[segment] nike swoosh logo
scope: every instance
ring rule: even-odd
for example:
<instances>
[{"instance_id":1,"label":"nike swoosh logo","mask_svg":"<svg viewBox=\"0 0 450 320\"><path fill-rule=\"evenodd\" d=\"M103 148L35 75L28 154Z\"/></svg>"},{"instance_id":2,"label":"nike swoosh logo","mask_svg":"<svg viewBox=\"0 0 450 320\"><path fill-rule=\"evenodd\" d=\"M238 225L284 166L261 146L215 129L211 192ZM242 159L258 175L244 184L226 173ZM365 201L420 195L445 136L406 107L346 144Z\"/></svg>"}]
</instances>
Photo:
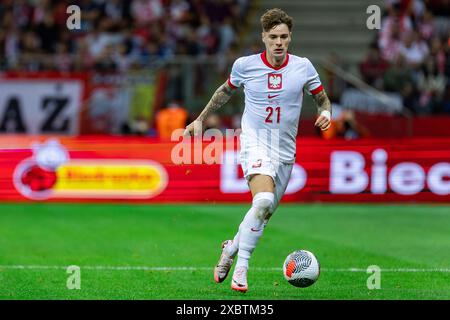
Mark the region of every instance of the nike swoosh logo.
<instances>
[{"instance_id":1,"label":"nike swoosh logo","mask_svg":"<svg viewBox=\"0 0 450 320\"><path fill-rule=\"evenodd\" d=\"M251 231L256 232L260 231L262 229L259 229L251 228Z\"/></svg>"},{"instance_id":2,"label":"nike swoosh logo","mask_svg":"<svg viewBox=\"0 0 450 320\"><path fill-rule=\"evenodd\" d=\"M273 95L271 96L269 93L268 98L270 99L274 98L278 96L279 96L279 94Z\"/></svg>"}]
</instances>

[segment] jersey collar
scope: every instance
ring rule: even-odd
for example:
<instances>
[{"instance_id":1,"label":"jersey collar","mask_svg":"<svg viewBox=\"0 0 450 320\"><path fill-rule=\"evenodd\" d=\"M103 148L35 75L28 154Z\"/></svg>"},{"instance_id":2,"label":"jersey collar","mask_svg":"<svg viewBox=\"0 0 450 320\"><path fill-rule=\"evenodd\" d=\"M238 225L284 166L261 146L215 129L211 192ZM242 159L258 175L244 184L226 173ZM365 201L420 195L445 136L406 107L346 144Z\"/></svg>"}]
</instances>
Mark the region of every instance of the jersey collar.
<instances>
[{"instance_id":1,"label":"jersey collar","mask_svg":"<svg viewBox=\"0 0 450 320\"><path fill-rule=\"evenodd\" d=\"M260 55L261 58L264 64L270 68L276 70L278 70L284 67L288 64L289 60L289 55L287 52L286 58L283 64L278 67L273 67L267 59L266 55L266 51L263 51Z\"/></svg>"}]
</instances>

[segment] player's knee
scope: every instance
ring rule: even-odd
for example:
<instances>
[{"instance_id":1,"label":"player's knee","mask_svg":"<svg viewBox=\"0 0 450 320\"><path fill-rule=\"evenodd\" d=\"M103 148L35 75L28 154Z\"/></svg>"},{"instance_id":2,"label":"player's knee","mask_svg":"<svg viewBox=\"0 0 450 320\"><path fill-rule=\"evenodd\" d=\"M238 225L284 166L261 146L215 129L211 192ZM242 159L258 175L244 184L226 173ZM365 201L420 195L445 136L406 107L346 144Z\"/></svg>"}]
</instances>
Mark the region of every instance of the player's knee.
<instances>
[{"instance_id":1,"label":"player's knee","mask_svg":"<svg viewBox=\"0 0 450 320\"><path fill-rule=\"evenodd\" d=\"M274 203L274 194L271 192L259 192L254 196L253 201L253 206L256 210L255 211L256 216L260 219L263 220L272 212Z\"/></svg>"}]
</instances>

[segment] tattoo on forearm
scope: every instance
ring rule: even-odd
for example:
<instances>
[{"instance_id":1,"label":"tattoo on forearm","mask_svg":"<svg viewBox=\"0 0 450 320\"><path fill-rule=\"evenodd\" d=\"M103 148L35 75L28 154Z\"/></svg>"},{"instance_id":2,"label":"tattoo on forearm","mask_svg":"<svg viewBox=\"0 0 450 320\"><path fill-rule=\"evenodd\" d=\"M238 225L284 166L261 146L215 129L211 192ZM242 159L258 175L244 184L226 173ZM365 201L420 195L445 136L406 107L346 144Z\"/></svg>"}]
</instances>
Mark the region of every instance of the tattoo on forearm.
<instances>
[{"instance_id":1,"label":"tattoo on forearm","mask_svg":"<svg viewBox=\"0 0 450 320\"><path fill-rule=\"evenodd\" d=\"M230 89L228 85L225 83L219 87L215 92L206 106L199 116L198 120L204 121L210 114L217 110L226 103L230 99L234 92L234 90Z\"/></svg>"},{"instance_id":2,"label":"tattoo on forearm","mask_svg":"<svg viewBox=\"0 0 450 320\"><path fill-rule=\"evenodd\" d=\"M317 107L319 115L322 111L327 110L331 113L331 103L325 91L323 89L321 92L313 96L314 101L315 100Z\"/></svg>"}]
</instances>

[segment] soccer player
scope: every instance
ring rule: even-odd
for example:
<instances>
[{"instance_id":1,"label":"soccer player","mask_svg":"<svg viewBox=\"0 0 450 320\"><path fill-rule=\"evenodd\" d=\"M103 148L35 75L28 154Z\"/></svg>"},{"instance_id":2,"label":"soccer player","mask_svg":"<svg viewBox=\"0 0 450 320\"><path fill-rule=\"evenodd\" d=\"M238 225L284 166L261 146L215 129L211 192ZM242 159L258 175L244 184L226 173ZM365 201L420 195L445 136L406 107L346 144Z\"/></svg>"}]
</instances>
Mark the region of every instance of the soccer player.
<instances>
[{"instance_id":1,"label":"soccer player","mask_svg":"<svg viewBox=\"0 0 450 320\"><path fill-rule=\"evenodd\" d=\"M240 149L240 162L253 198L251 207L244 217L233 240L223 241L221 256L214 270L214 280L219 283L225 281L237 254L237 259L231 283L231 289L245 293L248 289L247 276L249 260L267 223L278 205L286 189L296 157L296 138L303 97L303 90L312 95L318 107L318 117L314 125L325 131L330 127L331 104L322 86L317 72L309 60L288 53L288 48L291 41L293 20L282 10L275 8L267 11L261 18L262 30L262 40L265 45L265 52L239 58L234 63L228 80L219 87L197 119L188 125L185 130L185 135L199 135L202 131L202 123L208 116L226 103L238 87L243 87L245 95L245 107L241 122Z\"/></svg>"}]
</instances>

